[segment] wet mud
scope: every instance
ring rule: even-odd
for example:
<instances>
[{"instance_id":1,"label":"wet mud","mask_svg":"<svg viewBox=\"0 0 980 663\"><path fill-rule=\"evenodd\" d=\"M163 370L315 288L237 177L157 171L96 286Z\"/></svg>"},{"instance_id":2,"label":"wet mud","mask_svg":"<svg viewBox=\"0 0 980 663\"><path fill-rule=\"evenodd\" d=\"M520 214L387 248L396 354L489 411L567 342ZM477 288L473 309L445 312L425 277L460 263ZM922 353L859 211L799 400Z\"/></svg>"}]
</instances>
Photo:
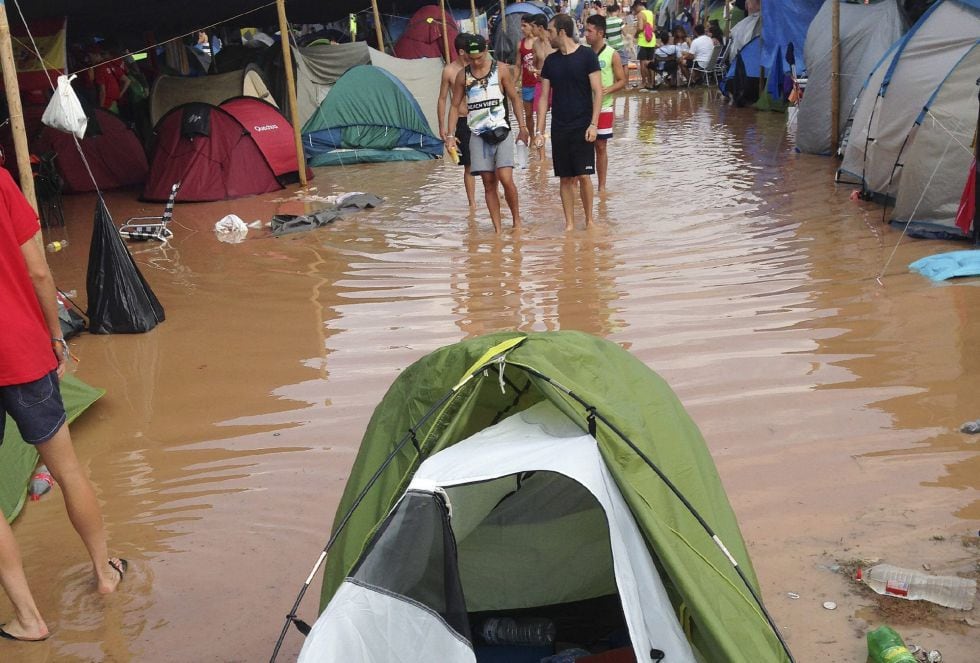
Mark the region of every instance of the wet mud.
<instances>
[{"instance_id":1,"label":"wet mud","mask_svg":"<svg viewBox=\"0 0 980 663\"><path fill-rule=\"evenodd\" d=\"M171 246L132 245L135 259L166 309L167 320L148 335L81 336L71 342L80 378L108 392L72 429L77 449L100 492L113 551L132 563L121 592L104 599L94 593L80 541L73 535L57 491L27 507L15 526L31 584L54 635L46 644L0 644L3 661L267 661L287 612L323 545L366 421L391 382L412 361L442 345L496 330L578 329L619 342L668 380L704 433L740 522L767 603L799 661L864 661L864 631L888 620L909 640L943 652L946 661L973 661L980 632L975 614L935 608L922 615L897 613L838 569L850 560L873 559L950 574L977 572L980 472L977 437L959 433L960 423L980 417L980 328L972 322L980 303L977 279L934 284L906 269L917 258L965 246L905 239L881 222L882 208L850 198L833 184L834 161L793 152L783 115L726 107L704 90L618 96L616 136L610 145L610 193L598 202L597 230L563 232L557 181L537 162L517 174L525 229L494 236L484 207L468 211L459 169L446 161L319 168L308 192L286 191L237 201L177 205ZM266 228L252 229L240 244L220 243L211 230L218 219L233 212L247 222L316 211L328 196L348 191L379 193L386 203L308 233L273 239ZM46 231L46 241L69 237L69 248L49 257L59 285L85 299L84 280L94 198L84 195L66 198L67 229ZM116 222L163 207L137 202L137 191L113 191L105 196ZM315 619L319 576L298 613ZM302 637L291 629L281 660L295 659ZM10 604L0 596L0 615L10 614Z\"/></svg>"}]
</instances>

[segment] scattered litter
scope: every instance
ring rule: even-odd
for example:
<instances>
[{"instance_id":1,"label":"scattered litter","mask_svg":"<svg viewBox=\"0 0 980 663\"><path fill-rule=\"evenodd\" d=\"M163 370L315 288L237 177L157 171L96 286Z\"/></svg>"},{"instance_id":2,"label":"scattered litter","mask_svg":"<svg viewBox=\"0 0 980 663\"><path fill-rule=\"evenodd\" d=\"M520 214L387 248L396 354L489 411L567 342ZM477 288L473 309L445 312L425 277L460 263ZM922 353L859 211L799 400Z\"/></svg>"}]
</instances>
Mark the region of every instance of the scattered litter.
<instances>
[{"instance_id":1,"label":"scattered litter","mask_svg":"<svg viewBox=\"0 0 980 663\"><path fill-rule=\"evenodd\" d=\"M374 194L359 192L349 192L336 197L335 206L326 208L309 215L302 216L285 214L274 215L271 225L272 234L276 236L309 230L329 224L341 216L347 213L367 208L373 208L379 205L384 200Z\"/></svg>"},{"instance_id":2,"label":"scattered litter","mask_svg":"<svg viewBox=\"0 0 980 663\"><path fill-rule=\"evenodd\" d=\"M787 592L788 599L789 598L795 600L800 598L800 594L793 592Z\"/></svg>"},{"instance_id":3,"label":"scattered litter","mask_svg":"<svg viewBox=\"0 0 980 663\"><path fill-rule=\"evenodd\" d=\"M936 650L931 650L927 655L926 659L928 663L942 663L943 657L940 651Z\"/></svg>"},{"instance_id":4,"label":"scattered litter","mask_svg":"<svg viewBox=\"0 0 980 663\"><path fill-rule=\"evenodd\" d=\"M855 190L850 194L849 199L852 201L856 201L860 199L860 190Z\"/></svg>"},{"instance_id":5,"label":"scattered litter","mask_svg":"<svg viewBox=\"0 0 980 663\"><path fill-rule=\"evenodd\" d=\"M215 225L214 230L219 241L236 244L244 241L248 233L249 228L241 218L234 214L229 214L218 221Z\"/></svg>"},{"instance_id":6,"label":"scattered litter","mask_svg":"<svg viewBox=\"0 0 980 663\"><path fill-rule=\"evenodd\" d=\"M837 608L837 604L835 602L831 601L827 601L822 604L824 609L830 610L834 610Z\"/></svg>"},{"instance_id":7,"label":"scattered litter","mask_svg":"<svg viewBox=\"0 0 980 663\"><path fill-rule=\"evenodd\" d=\"M960 427L960 431L964 433L971 434L975 434L980 433L980 419L978 419L973 421L969 421L965 423Z\"/></svg>"},{"instance_id":8,"label":"scattered litter","mask_svg":"<svg viewBox=\"0 0 980 663\"><path fill-rule=\"evenodd\" d=\"M248 224L247 223L248 228L254 229L258 229L262 227L264 223L260 220L256 220L252 222Z\"/></svg>"}]
</instances>

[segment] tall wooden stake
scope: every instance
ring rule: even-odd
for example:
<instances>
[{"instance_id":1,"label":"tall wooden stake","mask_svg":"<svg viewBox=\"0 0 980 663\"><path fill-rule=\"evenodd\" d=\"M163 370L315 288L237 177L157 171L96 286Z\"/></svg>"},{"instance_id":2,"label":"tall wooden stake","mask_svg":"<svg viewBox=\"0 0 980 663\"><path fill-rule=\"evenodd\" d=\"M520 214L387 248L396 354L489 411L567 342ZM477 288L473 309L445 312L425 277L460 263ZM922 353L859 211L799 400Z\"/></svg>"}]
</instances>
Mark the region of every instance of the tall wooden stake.
<instances>
[{"instance_id":1,"label":"tall wooden stake","mask_svg":"<svg viewBox=\"0 0 980 663\"><path fill-rule=\"evenodd\" d=\"M840 35L840 0L832 0L832 46L831 99L831 145L833 153L837 152L840 136L840 84L841 62Z\"/></svg>"},{"instance_id":2,"label":"tall wooden stake","mask_svg":"<svg viewBox=\"0 0 980 663\"><path fill-rule=\"evenodd\" d=\"M385 53L385 49L382 31L381 17L377 0L372 0L372 7L375 25L376 37L378 45L378 50Z\"/></svg>"},{"instance_id":3,"label":"tall wooden stake","mask_svg":"<svg viewBox=\"0 0 980 663\"><path fill-rule=\"evenodd\" d=\"M452 52L450 49L448 31L446 8L445 0L440 0L440 5L442 20L442 29L445 55L447 64L453 61Z\"/></svg>"},{"instance_id":4,"label":"tall wooden stake","mask_svg":"<svg viewBox=\"0 0 980 663\"><path fill-rule=\"evenodd\" d=\"M500 11L501 15L500 19L501 23L501 28L505 37L507 34L507 29L506 6L506 0L500 0ZM498 57L496 53L494 57ZM502 40L501 43L505 43Z\"/></svg>"},{"instance_id":5,"label":"tall wooden stake","mask_svg":"<svg viewBox=\"0 0 980 663\"><path fill-rule=\"evenodd\" d=\"M277 6L283 56L283 60L287 83L287 92L289 97L290 115L292 121L297 158L299 179L301 186L307 186L306 162L301 138L295 81L293 71L290 44L290 32L286 17L284 0L277 0Z\"/></svg>"},{"instance_id":6,"label":"tall wooden stake","mask_svg":"<svg viewBox=\"0 0 980 663\"><path fill-rule=\"evenodd\" d=\"M21 189L24 195L37 212L38 206L35 192L33 174L30 163L29 150L16 70L11 41L9 25L5 7L5 0L0 0L0 65L2 69L5 91L13 137Z\"/></svg>"},{"instance_id":7,"label":"tall wooden stake","mask_svg":"<svg viewBox=\"0 0 980 663\"><path fill-rule=\"evenodd\" d=\"M475 0L471 0L471 12L473 24L473 34L478 34L479 32L477 21L478 16L476 7Z\"/></svg>"}]
</instances>

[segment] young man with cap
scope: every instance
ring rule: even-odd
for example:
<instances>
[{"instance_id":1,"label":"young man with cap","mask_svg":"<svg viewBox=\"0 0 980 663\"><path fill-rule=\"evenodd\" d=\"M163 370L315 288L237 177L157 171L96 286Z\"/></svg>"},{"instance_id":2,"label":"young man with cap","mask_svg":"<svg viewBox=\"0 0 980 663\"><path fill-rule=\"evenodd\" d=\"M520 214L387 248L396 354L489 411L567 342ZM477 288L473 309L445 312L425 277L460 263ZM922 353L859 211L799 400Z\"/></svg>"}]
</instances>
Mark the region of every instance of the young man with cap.
<instances>
[{"instance_id":1,"label":"young man with cap","mask_svg":"<svg viewBox=\"0 0 980 663\"><path fill-rule=\"evenodd\" d=\"M585 39L599 59L603 95L602 104L598 122L597 139L595 144L598 191L602 194L606 189L608 162L608 142L613 136L614 107L612 94L625 88L627 81L626 74L618 52L605 42L605 27L607 19L599 15L592 15L586 20Z\"/></svg>"},{"instance_id":2,"label":"young man with cap","mask_svg":"<svg viewBox=\"0 0 980 663\"><path fill-rule=\"evenodd\" d=\"M440 89L437 107L440 137L447 145L451 129L456 142L460 164L464 169L464 186L470 208L475 207L475 178L471 172L469 145L470 132L465 119L465 98L453 96L453 84L458 73L463 70L466 60L466 49L471 36L467 33L459 33L455 39L454 46L457 52L457 58L444 66L441 77ZM454 127L447 124L447 103L452 106L458 106L460 110L458 119Z\"/></svg>"},{"instance_id":3,"label":"young man with cap","mask_svg":"<svg viewBox=\"0 0 980 663\"><path fill-rule=\"evenodd\" d=\"M502 185L515 229L521 226L517 189L513 180L514 142L511 134L506 100L510 101L519 126L518 140L528 143L528 129L524 122L523 105L508 65L496 61L487 53L487 41L480 35L469 35L466 48L468 65L457 74L453 88L453 98L466 100L467 123L471 132L470 145L471 173L480 175L483 181L486 201L495 232L501 231L501 212L497 182ZM456 122L460 110L454 103L451 113L451 124Z\"/></svg>"},{"instance_id":4,"label":"young man with cap","mask_svg":"<svg viewBox=\"0 0 980 663\"><path fill-rule=\"evenodd\" d=\"M553 90L551 134L555 176L560 177L560 192L566 231L573 229L575 183L578 182L585 215L586 229L593 225L593 199L594 193L591 176L595 169L595 143L603 93L599 61L592 49L579 46L575 39L576 30L574 21L569 15L559 14L551 20L549 30L552 45L558 49L546 59L541 72L542 92L538 107L536 146L541 147L544 143L545 115L549 96Z\"/></svg>"}]
</instances>

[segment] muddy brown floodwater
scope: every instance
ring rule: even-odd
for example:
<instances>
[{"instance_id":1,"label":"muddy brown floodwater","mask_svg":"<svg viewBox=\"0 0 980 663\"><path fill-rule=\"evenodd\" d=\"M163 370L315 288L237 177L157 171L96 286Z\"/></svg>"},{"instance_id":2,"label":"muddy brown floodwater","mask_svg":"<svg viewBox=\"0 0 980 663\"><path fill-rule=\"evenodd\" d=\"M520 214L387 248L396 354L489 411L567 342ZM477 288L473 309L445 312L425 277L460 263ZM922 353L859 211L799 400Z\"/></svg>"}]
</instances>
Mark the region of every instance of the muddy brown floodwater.
<instances>
[{"instance_id":1,"label":"muddy brown floodwater","mask_svg":"<svg viewBox=\"0 0 980 663\"><path fill-rule=\"evenodd\" d=\"M526 229L494 237L482 203L474 217L467 211L459 169L444 161L321 168L312 183L321 195L357 190L384 195L386 203L317 231L276 239L257 229L241 244L220 243L210 228L230 211L249 221L317 209L293 187L277 194L214 204L177 204L172 246L133 245L136 261L166 309L167 321L146 335L82 336L72 341L79 378L108 391L72 428L78 452L98 487L114 552L132 563L121 592L104 600L93 593L83 548L70 529L58 492L28 505L15 526L33 589L55 635L44 644L0 643L0 659L24 661L267 661L284 618L324 543L363 429L390 382L412 361L445 344L500 329L585 331L617 341L666 378L703 431L740 521L767 603L799 661L864 662L864 632L887 618L909 641L942 651L948 663L974 661L980 636L977 614L945 610L895 611L844 575L860 559L878 559L935 572L977 574L980 468L975 438L957 432L961 423L980 417L980 280L934 284L906 269L912 259L965 246L905 239L881 223L880 207L851 200L833 184L833 160L793 153L784 115L729 108L705 91L618 96L616 136L610 146L611 193L598 206L598 230L563 233L556 181L537 164L517 175ZM83 297L93 196L67 198L68 229L48 232L49 239L70 238L70 248L49 257L60 286ZM136 191L107 193L115 220L163 208L136 202ZM319 576L299 612L307 621L315 618ZM302 638L291 629L281 660L295 659ZM0 616L11 614L8 601L0 596Z\"/></svg>"}]
</instances>

